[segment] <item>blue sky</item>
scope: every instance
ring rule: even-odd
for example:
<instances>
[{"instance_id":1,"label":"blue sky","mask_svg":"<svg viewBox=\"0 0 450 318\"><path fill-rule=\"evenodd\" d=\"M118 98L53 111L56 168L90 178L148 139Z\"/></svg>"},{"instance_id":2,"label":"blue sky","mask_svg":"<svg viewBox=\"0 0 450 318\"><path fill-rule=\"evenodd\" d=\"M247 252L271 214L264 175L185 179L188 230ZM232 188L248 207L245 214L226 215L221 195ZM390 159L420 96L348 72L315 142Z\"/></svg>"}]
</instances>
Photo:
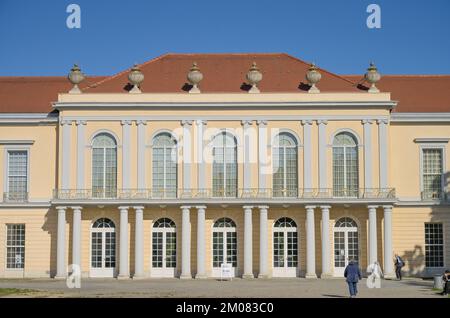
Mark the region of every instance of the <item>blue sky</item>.
<instances>
[{"instance_id":1,"label":"blue sky","mask_svg":"<svg viewBox=\"0 0 450 318\"><path fill-rule=\"evenodd\" d=\"M381 72L387 74L450 74L450 0L419 1L415 0L254 0L126 0L42 0L36 1L14 0L0 0L0 76L39 75L65 75L74 62L79 63L85 73L92 75L110 75L129 67L135 62L142 62L168 52L188 53L197 52L285 52L307 61L314 61L320 66L333 72L344 74L362 74L371 60L375 61ZM369 29L366 25L366 8L370 3L380 4L382 29ZM68 29L66 25L66 8L71 2L81 6L81 29Z\"/></svg>"}]
</instances>

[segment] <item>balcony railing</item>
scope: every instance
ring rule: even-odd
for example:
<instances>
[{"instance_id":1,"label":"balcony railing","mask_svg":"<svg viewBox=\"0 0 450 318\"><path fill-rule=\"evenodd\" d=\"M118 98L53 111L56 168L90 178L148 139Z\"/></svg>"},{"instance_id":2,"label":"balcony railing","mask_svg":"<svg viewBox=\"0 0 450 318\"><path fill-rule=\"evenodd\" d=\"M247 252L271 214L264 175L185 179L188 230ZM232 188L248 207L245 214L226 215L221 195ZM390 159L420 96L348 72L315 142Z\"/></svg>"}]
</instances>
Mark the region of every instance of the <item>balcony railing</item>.
<instances>
[{"instance_id":1,"label":"balcony railing","mask_svg":"<svg viewBox=\"0 0 450 318\"><path fill-rule=\"evenodd\" d=\"M438 201L445 200L447 196L445 195L447 194L442 191L422 191L421 194L421 199L424 201Z\"/></svg>"},{"instance_id":2,"label":"balcony railing","mask_svg":"<svg viewBox=\"0 0 450 318\"><path fill-rule=\"evenodd\" d=\"M395 199L395 189L391 188L351 189L334 189L330 188L322 189L315 188L307 189L302 189L276 190L269 188L250 188L246 189L226 190L221 191L216 189L178 189L174 190L154 189L109 189L105 191L88 189L58 189L54 190L54 199L57 200L169 200L192 199L221 199L225 200L234 199L268 199L276 201L281 201L285 199L340 199L344 200L365 199L387 199L391 200Z\"/></svg>"},{"instance_id":3,"label":"balcony railing","mask_svg":"<svg viewBox=\"0 0 450 318\"><path fill-rule=\"evenodd\" d=\"M28 193L26 192L4 192L3 195L3 202L14 203L27 202L28 200Z\"/></svg>"}]
</instances>

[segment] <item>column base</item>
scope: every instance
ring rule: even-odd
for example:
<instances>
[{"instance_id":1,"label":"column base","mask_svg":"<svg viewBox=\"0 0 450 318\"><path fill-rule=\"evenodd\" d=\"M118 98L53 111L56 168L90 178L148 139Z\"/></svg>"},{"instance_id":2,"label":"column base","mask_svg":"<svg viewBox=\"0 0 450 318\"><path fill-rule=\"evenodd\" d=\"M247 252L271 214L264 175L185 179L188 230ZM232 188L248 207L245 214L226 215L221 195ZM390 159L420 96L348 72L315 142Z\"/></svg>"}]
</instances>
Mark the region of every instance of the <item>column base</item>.
<instances>
[{"instance_id":1,"label":"column base","mask_svg":"<svg viewBox=\"0 0 450 318\"><path fill-rule=\"evenodd\" d=\"M57 275L53 277L53 279L58 280L66 280L68 276L67 275L65 276L61 275Z\"/></svg>"},{"instance_id":2,"label":"column base","mask_svg":"<svg viewBox=\"0 0 450 318\"><path fill-rule=\"evenodd\" d=\"M253 274L243 274L242 277L242 279L253 279L255 278Z\"/></svg>"},{"instance_id":3,"label":"column base","mask_svg":"<svg viewBox=\"0 0 450 318\"><path fill-rule=\"evenodd\" d=\"M208 278L206 274L196 274L195 277L195 279L206 279Z\"/></svg>"},{"instance_id":4,"label":"column base","mask_svg":"<svg viewBox=\"0 0 450 318\"><path fill-rule=\"evenodd\" d=\"M390 273L388 274L384 274L384 279L387 280L396 280L397 278L395 274L394 273Z\"/></svg>"},{"instance_id":5,"label":"column base","mask_svg":"<svg viewBox=\"0 0 450 318\"><path fill-rule=\"evenodd\" d=\"M119 280L128 280L130 279L130 275L118 275L117 278Z\"/></svg>"},{"instance_id":6,"label":"column base","mask_svg":"<svg viewBox=\"0 0 450 318\"><path fill-rule=\"evenodd\" d=\"M267 274L258 274L258 279L267 279L271 277Z\"/></svg>"},{"instance_id":7,"label":"column base","mask_svg":"<svg viewBox=\"0 0 450 318\"><path fill-rule=\"evenodd\" d=\"M322 273L320 276L321 279L329 279L335 277L330 273Z\"/></svg>"},{"instance_id":8,"label":"column base","mask_svg":"<svg viewBox=\"0 0 450 318\"><path fill-rule=\"evenodd\" d=\"M136 274L132 276L132 279L135 280L139 280L147 278L142 274L140 274L136 275Z\"/></svg>"},{"instance_id":9,"label":"column base","mask_svg":"<svg viewBox=\"0 0 450 318\"><path fill-rule=\"evenodd\" d=\"M316 274L314 273L307 273L305 276L306 279L316 279L318 278Z\"/></svg>"},{"instance_id":10,"label":"column base","mask_svg":"<svg viewBox=\"0 0 450 318\"><path fill-rule=\"evenodd\" d=\"M185 280L192 279L192 275L190 274L181 274L180 276L180 280L181 279Z\"/></svg>"}]
</instances>

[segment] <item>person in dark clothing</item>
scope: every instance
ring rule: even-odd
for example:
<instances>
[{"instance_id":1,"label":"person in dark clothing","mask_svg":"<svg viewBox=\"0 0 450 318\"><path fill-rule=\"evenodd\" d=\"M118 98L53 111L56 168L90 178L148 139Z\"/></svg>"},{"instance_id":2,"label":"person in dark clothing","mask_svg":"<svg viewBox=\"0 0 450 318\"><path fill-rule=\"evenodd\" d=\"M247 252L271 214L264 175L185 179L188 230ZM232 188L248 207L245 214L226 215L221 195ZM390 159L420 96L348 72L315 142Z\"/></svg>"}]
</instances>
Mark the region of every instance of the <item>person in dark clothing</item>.
<instances>
[{"instance_id":1,"label":"person in dark clothing","mask_svg":"<svg viewBox=\"0 0 450 318\"><path fill-rule=\"evenodd\" d=\"M443 283L444 283L442 295L448 295L450 292L450 270L446 270L443 276Z\"/></svg>"},{"instance_id":2,"label":"person in dark clothing","mask_svg":"<svg viewBox=\"0 0 450 318\"><path fill-rule=\"evenodd\" d=\"M350 260L349 263L345 269L344 274L344 278L345 276L349 289L351 299L352 298L356 296L358 292L357 288L357 284L362 277L361 272L359 268L357 263L353 260Z\"/></svg>"},{"instance_id":3,"label":"person in dark clothing","mask_svg":"<svg viewBox=\"0 0 450 318\"><path fill-rule=\"evenodd\" d=\"M402 276L401 271L402 268L405 264L401 257L399 255L395 254L395 262L394 260L395 270L396 276L398 280L402 280Z\"/></svg>"}]
</instances>

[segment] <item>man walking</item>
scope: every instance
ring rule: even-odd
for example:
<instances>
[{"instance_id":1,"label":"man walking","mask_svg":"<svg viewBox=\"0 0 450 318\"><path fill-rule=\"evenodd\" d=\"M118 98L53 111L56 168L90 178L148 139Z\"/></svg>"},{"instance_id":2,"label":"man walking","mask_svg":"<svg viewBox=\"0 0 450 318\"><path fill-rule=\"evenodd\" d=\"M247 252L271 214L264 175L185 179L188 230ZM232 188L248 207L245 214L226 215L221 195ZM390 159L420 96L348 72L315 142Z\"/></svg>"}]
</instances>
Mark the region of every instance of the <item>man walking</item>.
<instances>
[{"instance_id":1,"label":"man walking","mask_svg":"<svg viewBox=\"0 0 450 318\"><path fill-rule=\"evenodd\" d=\"M351 259L344 272L344 276L349 287L350 297L351 298L357 297L356 296L358 291L357 288L357 284L362 277L361 272L359 268L357 263L352 259Z\"/></svg>"},{"instance_id":2,"label":"man walking","mask_svg":"<svg viewBox=\"0 0 450 318\"><path fill-rule=\"evenodd\" d=\"M396 276L398 280L402 280L402 276L401 271L402 268L405 264L401 257L397 254L395 254L395 259L394 263L395 267Z\"/></svg>"}]
</instances>

